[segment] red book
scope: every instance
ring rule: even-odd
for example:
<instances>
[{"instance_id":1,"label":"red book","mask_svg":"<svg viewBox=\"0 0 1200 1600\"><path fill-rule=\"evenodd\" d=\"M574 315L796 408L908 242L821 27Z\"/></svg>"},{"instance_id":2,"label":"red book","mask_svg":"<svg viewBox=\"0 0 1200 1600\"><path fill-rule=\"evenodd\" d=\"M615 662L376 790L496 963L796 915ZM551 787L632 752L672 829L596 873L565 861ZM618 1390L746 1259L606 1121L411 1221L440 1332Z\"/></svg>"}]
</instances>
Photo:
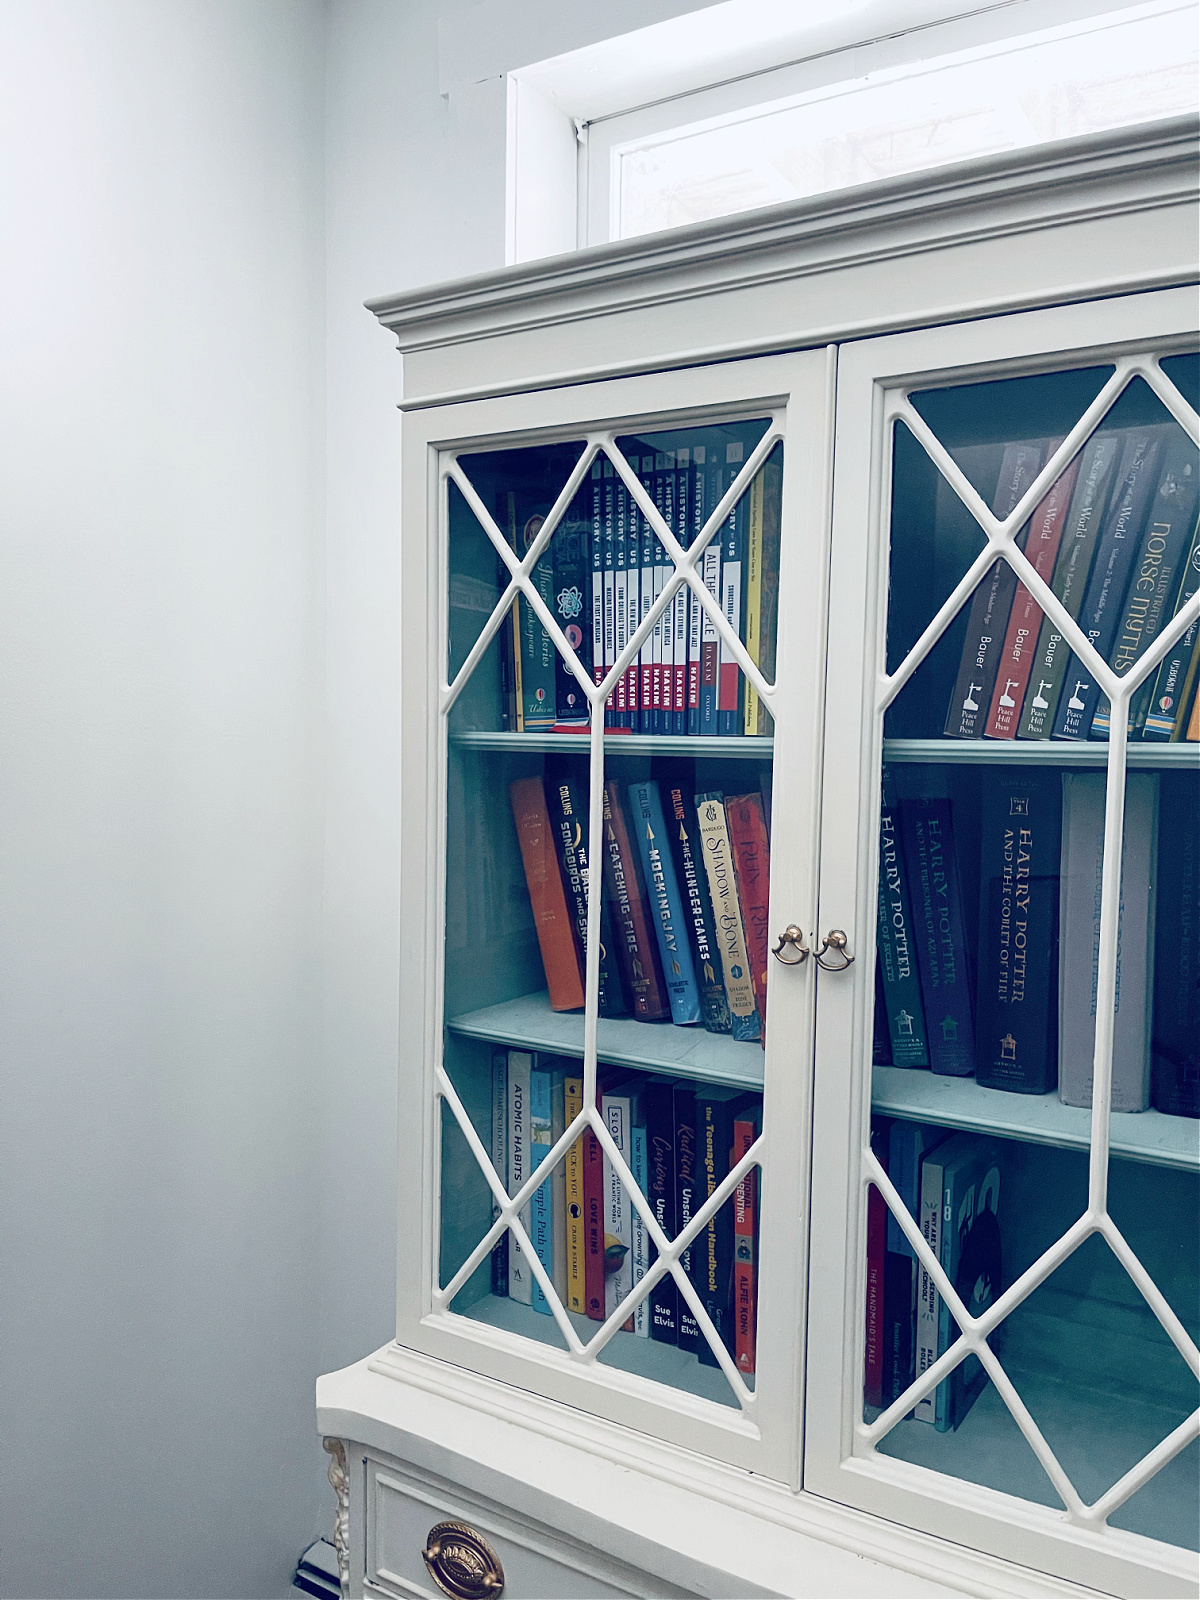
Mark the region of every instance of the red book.
<instances>
[{"instance_id":1,"label":"red book","mask_svg":"<svg viewBox=\"0 0 1200 1600\"><path fill-rule=\"evenodd\" d=\"M621 803L621 783L612 778L603 791L604 877L618 959L633 1016L644 1021L661 1020L670 1016L655 933L649 919L641 882L637 851L632 848Z\"/></svg>"},{"instance_id":2,"label":"red book","mask_svg":"<svg viewBox=\"0 0 1200 1600\"><path fill-rule=\"evenodd\" d=\"M984 736L999 739L1015 739L1036 650L1043 611L1024 584L1018 584L1011 608L1007 630L998 664L997 676ZM1040 577L1049 585L1052 579L1063 526L1080 460L1077 455L1040 503L1031 521L1023 550ZM1050 449L1059 447L1055 440Z\"/></svg>"},{"instance_id":3,"label":"red book","mask_svg":"<svg viewBox=\"0 0 1200 1600\"><path fill-rule=\"evenodd\" d=\"M734 1356L738 1371L752 1375L756 1369L757 1278L756 1244L758 1168L751 1168L734 1192L734 1273L733 1296L734 1326ZM752 1146L758 1131L756 1120L748 1117L734 1120L731 1166L736 1165Z\"/></svg>"},{"instance_id":4,"label":"red book","mask_svg":"<svg viewBox=\"0 0 1200 1600\"><path fill-rule=\"evenodd\" d=\"M754 792L746 795L726 797L725 807L754 994L762 1025L762 1036L765 1046L768 936L769 847L761 794Z\"/></svg>"},{"instance_id":5,"label":"red book","mask_svg":"<svg viewBox=\"0 0 1200 1600\"><path fill-rule=\"evenodd\" d=\"M539 776L513 781L509 791L552 1009L558 1011L581 1009L586 1002L559 865L556 839L552 832L542 782Z\"/></svg>"}]
</instances>

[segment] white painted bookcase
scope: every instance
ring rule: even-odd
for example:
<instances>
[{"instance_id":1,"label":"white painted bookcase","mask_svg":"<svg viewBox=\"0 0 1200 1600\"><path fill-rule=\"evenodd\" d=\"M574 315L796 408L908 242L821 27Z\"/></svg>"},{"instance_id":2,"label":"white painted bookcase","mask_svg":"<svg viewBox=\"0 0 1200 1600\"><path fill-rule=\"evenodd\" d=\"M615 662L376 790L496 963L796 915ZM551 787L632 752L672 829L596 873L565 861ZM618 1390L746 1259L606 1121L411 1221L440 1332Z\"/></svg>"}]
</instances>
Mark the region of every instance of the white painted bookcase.
<instances>
[{"instance_id":1,"label":"white painted bookcase","mask_svg":"<svg viewBox=\"0 0 1200 1600\"><path fill-rule=\"evenodd\" d=\"M390 1596L439 1593L425 1550L437 1524L465 1525L434 1538L449 1592L499 1593L486 1571L490 1546L509 1596L1197 1593L1197 1120L1160 1111L1109 1112L1125 774L1148 770L1161 788L1197 783L1197 745L952 739L941 733L962 642L953 625L997 556L1013 566L1073 644L1081 630L1023 555L1016 536L1054 479L1097 428L1159 423L1196 440L1196 127L1172 122L970 164L530 264L373 303L403 351L403 796L398 1318L396 1342L318 1383L318 1426L331 1456L347 1591ZM501 715L500 647L513 594L536 595L539 545L510 553L504 483L546 483L542 545L600 461L652 526L661 507L638 480L638 452L738 439L742 470L721 514L769 457L782 463L777 652L773 682L721 635L774 717L774 739L604 732L602 692L580 682L591 733L517 732ZM1098 944L1094 1107L1090 1110L913 1068L872 1066L881 765L943 785L957 811L960 861L976 860L979 797L1012 768L1108 773ZM581 1062L586 1106L606 1068L761 1091L763 1135L698 1218L700 1230L747 1170L759 1172L757 1362L750 1379L695 1302L714 1363L636 1334L563 1310L542 1267L533 1271L554 1302L550 1315L491 1292L490 1246L517 1211L488 1179L493 1051L538 1050ZM590 884L586 1012L549 1010L506 789L567 753L597 837L603 776L660 776L667 756L694 760L697 785L771 784L770 940L795 927L813 957L770 966L766 1050L712 1032L597 1015L601 876ZM871 1147L871 1114L968 1134L1001 1152L1004 1263L990 1308L960 1318L964 1338L892 1405L864 1406L868 1183L900 1202ZM954 1431L905 1415L965 1353L983 1360L991 1380ZM1035 435L1049 441L1018 505L997 509L974 447ZM1194 599L1123 680L1097 666L1119 714L1197 612ZM955 1295L919 1234L919 1216L905 1235L938 1290ZM687 1280L664 1233L657 1238L683 1297Z\"/></svg>"}]
</instances>

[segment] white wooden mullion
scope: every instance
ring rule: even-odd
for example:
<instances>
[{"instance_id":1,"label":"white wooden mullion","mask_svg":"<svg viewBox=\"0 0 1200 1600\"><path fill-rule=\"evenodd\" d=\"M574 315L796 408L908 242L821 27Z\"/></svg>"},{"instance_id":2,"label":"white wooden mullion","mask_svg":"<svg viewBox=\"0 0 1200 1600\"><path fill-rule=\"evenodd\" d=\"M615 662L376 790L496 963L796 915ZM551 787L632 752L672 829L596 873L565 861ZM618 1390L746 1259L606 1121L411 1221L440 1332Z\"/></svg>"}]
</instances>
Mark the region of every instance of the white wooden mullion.
<instances>
[{"instance_id":1,"label":"white wooden mullion","mask_svg":"<svg viewBox=\"0 0 1200 1600\"><path fill-rule=\"evenodd\" d=\"M1200 445L1200 417L1168 377L1162 372L1158 356L1153 353L1136 358L1138 371L1194 443Z\"/></svg>"},{"instance_id":2,"label":"white wooden mullion","mask_svg":"<svg viewBox=\"0 0 1200 1600\"><path fill-rule=\"evenodd\" d=\"M1009 1378L998 1358L985 1341L977 1352L984 1367L1021 1432L1074 1520L1082 1520L1085 1514L1084 1503Z\"/></svg>"},{"instance_id":3,"label":"white wooden mullion","mask_svg":"<svg viewBox=\"0 0 1200 1600\"><path fill-rule=\"evenodd\" d=\"M1089 1524L1101 1525L1135 1493L1183 1450L1200 1436L1200 1408L1182 1422L1136 1465L1091 1506L1085 1509L1081 1520Z\"/></svg>"},{"instance_id":4,"label":"white wooden mullion","mask_svg":"<svg viewBox=\"0 0 1200 1600\"><path fill-rule=\"evenodd\" d=\"M1195 1377L1200 1380L1200 1351L1175 1312L1124 1237L1111 1217L1106 1214L1099 1229L1143 1296L1153 1313Z\"/></svg>"},{"instance_id":5,"label":"white wooden mullion","mask_svg":"<svg viewBox=\"0 0 1200 1600\"><path fill-rule=\"evenodd\" d=\"M519 592L519 587L516 579L510 579L500 601L488 620L451 685L441 682L439 696L439 709L444 715L449 713L509 612Z\"/></svg>"},{"instance_id":6,"label":"white wooden mullion","mask_svg":"<svg viewBox=\"0 0 1200 1600\"><path fill-rule=\"evenodd\" d=\"M1023 551L1014 545L1005 549L1003 557L1040 606L1043 617L1048 617L1075 655L1092 675L1094 682L1111 701L1121 679L1099 653L1076 619L1072 617L1047 583L1037 572Z\"/></svg>"},{"instance_id":7,"label":"white wooden mullion","mask_svg":"<svg viewBox=\"0 0 1200 1600\"><path fill-rule=\"evenodd\" d=\"M901 691L991 567L996 558L994 550L985 545L913 646L889 677L884 671L880 674L877 685L876 712L882 712ZM880 659L886 661L886 653Z\"/></svg>"},{"instance_id":8,"label":"white wooden mullion","mask_svg":"<svg viewBox=\"0 0 1200 1600\"><path fill-rule=\"evenodd\" d=\"M1102 865L1098 963L1096 985L1089 1162L1089 1209L1098 1215L1107 1211L1113 1045L1115 1034L1115 1005L1126 784L1127 740L1115 737L1109 744ZM1111 696L1110 728L1126 729L1131 685L1118 679L1118 692Z\"/></svg>"}]
</instances>

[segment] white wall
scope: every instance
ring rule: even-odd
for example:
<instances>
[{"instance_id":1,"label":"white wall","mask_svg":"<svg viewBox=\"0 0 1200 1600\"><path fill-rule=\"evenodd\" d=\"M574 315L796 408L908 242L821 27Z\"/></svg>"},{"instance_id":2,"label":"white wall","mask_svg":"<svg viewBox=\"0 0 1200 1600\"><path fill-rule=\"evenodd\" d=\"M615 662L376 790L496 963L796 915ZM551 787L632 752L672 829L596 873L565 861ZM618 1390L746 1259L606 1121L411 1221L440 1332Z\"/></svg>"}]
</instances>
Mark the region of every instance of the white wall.
<instances>
[{"instance_id":1,"label":"white wall","mask_svg":"<svg viewBox=\"0 0 1200 1600\"><path fill-rule=\"evenodd\" d=\"M0 10L0 671L3 745L0 751L0 1471L4 1593L23 1596L282 1595L299 1549L329 1520L330 1497L311 1415L320 1286L315 1268L320 1165L315 1118L319 891L320 433L322 6L315 0L6 0Z\"/></svg>"}]
</instances>

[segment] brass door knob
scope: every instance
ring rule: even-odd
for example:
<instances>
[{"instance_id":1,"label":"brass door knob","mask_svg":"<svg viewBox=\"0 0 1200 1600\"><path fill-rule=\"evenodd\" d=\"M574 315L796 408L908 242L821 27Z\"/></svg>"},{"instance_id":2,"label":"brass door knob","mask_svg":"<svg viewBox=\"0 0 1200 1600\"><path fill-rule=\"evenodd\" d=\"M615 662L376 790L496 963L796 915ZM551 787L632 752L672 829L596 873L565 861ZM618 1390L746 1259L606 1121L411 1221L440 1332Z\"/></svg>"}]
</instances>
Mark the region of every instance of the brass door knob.
<instances>
[{"instance_id":1,"label":"brass door knob","mask_svg":"<svg viewBox=\"0 0 1200 1600\"><path fill-rule=\"evenodd\" d=\"M826 936L820 948L815 954L816 963L824 970L833 972L845 970L856 959L848 951L847 946L848 942L846 934L841 929L832 929ZM827 952L832 952L840 958L835 966L823 958Z\"/></svg>"},{"instance_id":2,"label":"brass door knob","mask_svg":"<svg viewBox=\"0 0 1200 1600\"><path fill-rule=\"evenodd\" d=\"M788 925L779 936L772 953L785 965L801 965L811 953L804 940L804 933L798 925ZM789 953L785 954L785 948Z\"/></svg>"},{"instance_id":3,"label":"brass door knob","mask_svg":"<svg viewBox=\"0 0 1200 1600\"><path fill-rule=\"evenodd\" d=\"M452 1521L436 1524L428 1533L423 1558L430 1575L442 1592L456 1600L498 1600L504 1588L504 1574L499 1558L483 1536L467 1525Z\"/></svg>"}]
</instances>

